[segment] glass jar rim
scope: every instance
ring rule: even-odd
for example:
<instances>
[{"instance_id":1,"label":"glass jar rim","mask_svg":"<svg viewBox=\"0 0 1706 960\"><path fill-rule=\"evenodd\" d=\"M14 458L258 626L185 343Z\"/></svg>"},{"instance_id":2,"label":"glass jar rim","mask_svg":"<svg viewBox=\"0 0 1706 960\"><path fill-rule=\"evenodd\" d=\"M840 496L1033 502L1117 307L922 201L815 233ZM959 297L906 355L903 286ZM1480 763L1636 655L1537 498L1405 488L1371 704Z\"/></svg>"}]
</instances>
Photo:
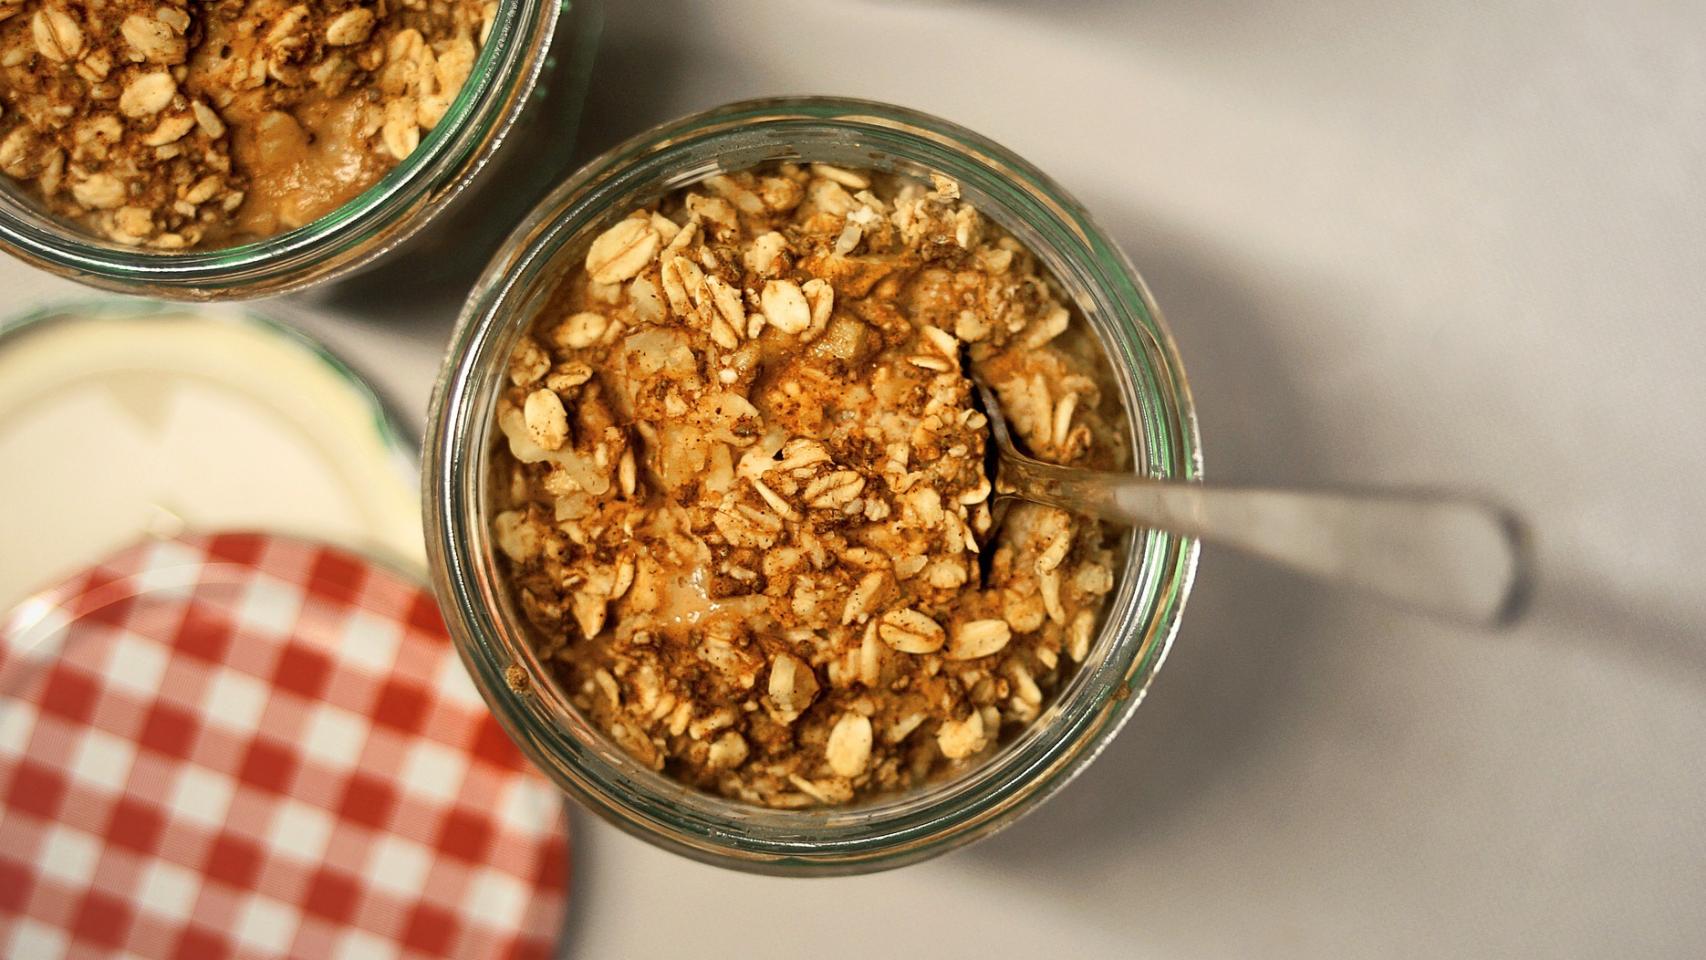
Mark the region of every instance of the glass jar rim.
<instances>
[{"instance_id":1,"label":"glass jar rim","mask_svg":"<svg viewBox=\"0 0 1706 960\"><path fill-rule=\"evenodd\" d=\"M805 811L775 811L701 793L640 767L579 718L553 682L515 684L507 672L519 665L527 677L545 677L529 645L507 621L482 522L495 385L551 266L629 207L720 170L744 169L763 159L848 160L827 155L823 137L845 136L840 153L859 152L870 166L938 171L958 180L966 198L1036 252L1090 320L1118 378L1143 471L1170 479L1196 479L1202 469L1195 415L1178 355L1149 294L1127 259L1063 189L1010 151L964 128L911 110L867 101L809 96L735 103L661 125L612 149L564 182L513 232L475 287L459 319L430 409L423 479L429 563L450 632L483 695L512 739L556 782L613 823L660 846L706 862L758 872L791 874L858 873L914 862L992 832L1058 789L1097 754L1135 708L1172 642L1196 567L1196 541L1156 531L1135 532L1094 650L1042 717L994 756L942 783L852 808Z\"/></svg>"},{"instance_id":2,"label":"glass jar rim","mask_svg":"<svg viewBox=\"0 0 1706 960\"><path fill-rule=\"evenodd\" d=\"M143 250L96 236L41 211L12 188L0 189L0 248L40 268L102 289L179 300L246 299L295 291L353 271L410 238L439 213L466 186L509 131L546 63L544 54L565 4L560 0L499 0L492 26L465 83L440 120L409 156L360 194L307 224L275 235L229 247L175 252Z\"/></svg>"}]
</instances>

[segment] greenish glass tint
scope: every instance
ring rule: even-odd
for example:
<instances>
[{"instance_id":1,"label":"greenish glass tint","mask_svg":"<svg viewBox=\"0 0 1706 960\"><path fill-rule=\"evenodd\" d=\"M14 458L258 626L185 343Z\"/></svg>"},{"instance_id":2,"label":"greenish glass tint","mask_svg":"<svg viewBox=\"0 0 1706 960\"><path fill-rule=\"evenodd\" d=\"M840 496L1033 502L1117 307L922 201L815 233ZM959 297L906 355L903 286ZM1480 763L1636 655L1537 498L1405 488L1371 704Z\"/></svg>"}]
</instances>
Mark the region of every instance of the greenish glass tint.
<instances>
[{"instance_id":1,"label":"greenish glass tint","mask_svg":"<svg viewBox=\"0 0 1706 960\"><path fill-rule=\"evenodd\" d=\"M346 273L382 255L416 233L466 187L504 141L542 73L566 0L501 0L486 41L463 88L442 119L409 158L387 173L378 183L330 213L302 227L250 243L225 248L168 253L142 250L100 238L50 215L10 178L0 178L0 248L41 268L79 282L119 292L182 300L249 299L291 291Z\"/></svg>"},{"instance_id":2,"label":"greenish glass tint","mask_svg":"<svg viewBox=\"0 0 1706 960\"><path fill-rule=\"evenodd\" d=\"M429 562L448 628L475 681L503 726L533 761L567 791L616 825L661 847L710 863L755 872L798 875L857 874L912 863L990 834L1059 789L1103 748L1135 708L1170 647L1191 583L1198 551L1195 541L1156 531L1134 532L1104 622L1088 657L1037 721L979 766L924 788L846 808L793 811L760 808L692 790L633 761L574 710L534 653L494 564L487 483L495 407L511 351L559 275L578 266L592 237L634 207L708 175L773 160L792 159L952 176L966 198L1036 252L1093 327L1104 347L1128 417L1137 468L1155 477L1189 481L1199 476L1198 435L1189 392L1173 343L1134 269L1076 202L1039 171L997 144L947 122L900 108L862 101L805 97L739 103L661 126L600 157L551 194L515 232L483 276L464 309L432 401L423 474ZM514 685L504 678L513 666L530 681Z\"/></svg>"}]
</instances>

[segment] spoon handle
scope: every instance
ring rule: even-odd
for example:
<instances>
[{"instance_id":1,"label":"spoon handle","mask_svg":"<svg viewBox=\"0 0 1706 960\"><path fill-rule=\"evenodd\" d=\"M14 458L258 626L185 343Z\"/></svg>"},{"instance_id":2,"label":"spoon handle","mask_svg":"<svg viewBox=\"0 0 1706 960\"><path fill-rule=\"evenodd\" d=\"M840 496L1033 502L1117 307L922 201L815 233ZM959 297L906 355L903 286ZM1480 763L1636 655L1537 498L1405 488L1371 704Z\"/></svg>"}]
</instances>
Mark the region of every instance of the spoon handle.
<instances>
[{"instance_id":1,"label":"spoon handle","mask_svg":"<svg viewBox=\"0 0 1706 960\"><path fill-rule=\"evenodd\" d=\"M1002 479L1019 498L1050 504L1119 524L1160 529L1225 545L1315 577L1361 589L1418 610L1485 625L1508 624L1520 610L1528 577L1524 528L1512 513L1491 504L1456 496L1401 492L1367 493L1221 486L1159 481L1132 474L1083 471L1013 457L1003 463Z\"/></svg>"}]
</instances>

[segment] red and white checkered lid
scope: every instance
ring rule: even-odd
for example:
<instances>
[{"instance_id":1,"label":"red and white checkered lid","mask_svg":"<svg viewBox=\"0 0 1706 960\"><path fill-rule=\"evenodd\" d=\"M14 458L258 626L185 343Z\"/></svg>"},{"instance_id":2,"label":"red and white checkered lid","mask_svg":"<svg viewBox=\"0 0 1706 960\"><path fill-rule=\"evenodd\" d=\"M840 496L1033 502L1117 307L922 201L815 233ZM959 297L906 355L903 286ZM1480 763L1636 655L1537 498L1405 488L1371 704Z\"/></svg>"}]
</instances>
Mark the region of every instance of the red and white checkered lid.
<instances>
[{"instance_id":1,"label":"red and white checkered lid","mask_svg":"<svg viewBox=\"0 0 1706 960\"><path fill-rule=\"evenodd\" d=\"M432 597L407 579L335 547L258 534L228 534L141 543L27 602L0 622L0 956L12 958L95 957L548 957L564 918L568 870L566 822L559 793L530 767L491 717L451 648Z\"/></svg>"}]
</instances>

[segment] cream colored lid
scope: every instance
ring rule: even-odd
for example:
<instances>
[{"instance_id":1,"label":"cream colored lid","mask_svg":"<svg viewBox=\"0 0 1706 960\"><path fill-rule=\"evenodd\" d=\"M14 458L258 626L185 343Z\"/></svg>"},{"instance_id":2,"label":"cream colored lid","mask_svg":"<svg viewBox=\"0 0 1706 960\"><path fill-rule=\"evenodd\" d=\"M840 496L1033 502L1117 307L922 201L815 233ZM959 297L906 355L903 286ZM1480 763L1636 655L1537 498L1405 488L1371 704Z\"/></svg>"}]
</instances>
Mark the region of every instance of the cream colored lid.
<instances>
[{"instance_id":1,"label":"cream colored lid","mask_svg":"<svg viewBox=\"0 0 1706 960\"><path fill-rule=\"evenodd\" d=\"M251 530L285 533L341 544L417 572L423 567L419 511L418 458L368 386L322 348L296 333L246 315L163 307L140 303L61 308L0 325L0 608L148 532Z\"/></svg>"}]
</instances>

